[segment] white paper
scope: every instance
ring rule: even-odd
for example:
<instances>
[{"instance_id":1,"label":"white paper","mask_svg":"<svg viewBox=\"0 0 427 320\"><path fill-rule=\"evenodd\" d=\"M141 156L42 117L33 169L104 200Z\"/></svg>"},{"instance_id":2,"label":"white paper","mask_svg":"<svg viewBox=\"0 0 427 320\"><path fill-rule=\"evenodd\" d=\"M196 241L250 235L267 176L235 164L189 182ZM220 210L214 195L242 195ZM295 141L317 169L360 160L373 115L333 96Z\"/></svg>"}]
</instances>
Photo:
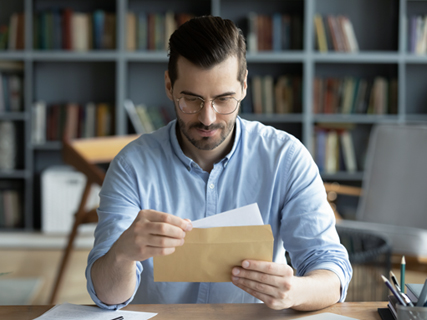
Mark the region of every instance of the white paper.
<instances>
[{"instance_id":1,"label":"white paper","mask_svg":"<svg viewBox=\"0 0 427 320\"><path fill-rule=\"evenodd\" d=\"M193 221L192 222L193 227L198 228L222 227L233 226L243 226L262 225L264 224L257 203L252 204L235 209L231 210L215 215L201 219Z\"/></svg>"},{"instance_id":2,"label":"white paper","mask_svg":"<svg viewBox=\"0 0 427 320\"><path fill-rule=\"evenodd\" d=\"M127 311L123 310L113 311L101 309L97 307L85 306L66 303L57 305L52 308L41 316L33 320L73 320L77 319L82 320L111 320L118 317L123 316L124 320L146 320L151 318L157 315L157 313L152 313L131 311Z\"/></svg>"},{"instance_id":3,"label":"white paper","mask_svg":"<svg viewBox=\"0 0 427 320\"><path fill-rule=\"evenodd\" d=\"M298 319L300 320L358 320L358 319L340 315L331 313L320 313L322 314L318 314L301 318Z\"/></svg>"}]
</instances>

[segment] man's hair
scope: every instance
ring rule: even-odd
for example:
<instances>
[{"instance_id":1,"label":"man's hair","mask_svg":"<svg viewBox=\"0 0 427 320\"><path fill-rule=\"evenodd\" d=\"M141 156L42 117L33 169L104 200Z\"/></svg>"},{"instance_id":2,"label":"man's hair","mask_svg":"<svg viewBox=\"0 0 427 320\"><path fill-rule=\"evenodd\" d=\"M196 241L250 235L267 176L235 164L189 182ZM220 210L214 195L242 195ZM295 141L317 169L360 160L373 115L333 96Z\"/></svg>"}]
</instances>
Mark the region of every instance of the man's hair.
<instances>
[{"instance_id":1,"label":"man's hair","mask_svg":"<svg viewBox=\"0 0 427 320\"><path fill-rule=\"evenodd\" d=\"M185 58L195 65L205 69L209 69L222 62L232 56L237 56L239 65L238 68L237 80L243 85L247 67L246 64L246 45L244 37L240 29L230 20L212 16L202 16L191 19L179 27L172 35L169 40L169 57L168 70L172 88L178 76L177 62L180 55Z\"/></svg>"}]
</instances>

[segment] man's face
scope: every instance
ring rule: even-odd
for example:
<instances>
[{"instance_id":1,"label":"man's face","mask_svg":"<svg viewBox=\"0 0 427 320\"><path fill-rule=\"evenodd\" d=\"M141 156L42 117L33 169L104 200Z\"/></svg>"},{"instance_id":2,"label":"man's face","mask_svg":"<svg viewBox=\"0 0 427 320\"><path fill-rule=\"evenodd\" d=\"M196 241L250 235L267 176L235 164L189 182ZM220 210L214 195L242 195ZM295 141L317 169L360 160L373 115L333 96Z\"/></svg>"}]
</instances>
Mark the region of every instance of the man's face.
<instances>
[{"instance_id":1,"label":"man's face","mask_svg":"<svg viewBox=\"0 0 427 320\"><path fill-rule=\"evenodd\" d=\"M226 60L210 69L202 69L194 65L185 58L181 57L177 61L178 73L178 78L175 82L172 90L169 78L166 71L166 91L169 97L174 103L179 127L184 139L188 140L193 146L200 150L213 150L224 143L231 141L233 131L238 111L238 107L233 113L226 115L219 114L214 110L211 100L220 97L233 97L238 100L243 99L246 93L246 81L243 89L241 84L237 79L238 65L238 61L237 57L230 57ZM190 96L199 97L205 100L204 106L198 113L192 114L186 114L181 111L176 100L184 96Z\"/></svg>"}]
</instances>

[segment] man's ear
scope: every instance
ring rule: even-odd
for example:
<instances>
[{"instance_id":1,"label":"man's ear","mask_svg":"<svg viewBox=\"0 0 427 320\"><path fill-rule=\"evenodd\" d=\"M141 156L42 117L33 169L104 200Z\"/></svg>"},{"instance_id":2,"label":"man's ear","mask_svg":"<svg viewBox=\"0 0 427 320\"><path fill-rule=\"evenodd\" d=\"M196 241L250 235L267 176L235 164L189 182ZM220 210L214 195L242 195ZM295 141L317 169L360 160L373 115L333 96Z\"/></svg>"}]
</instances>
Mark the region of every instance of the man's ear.
<instances>
[{"instance_id":1,"label":"man's ear","mask_svg":"<svg viewBox=\"0 0 427 320\"><path fill-rule=\"evenodd\" d=\"M172 88L172 86L168 71L166 69L165 74L165 90L166 94L171 101L173 101Z\"/></svg>"},{"instance_id":2,"label":"man's ear","mask_svg":"<svg viewBox=\"0 0 427 320\"><path fill-rule=\"evenodd\" d=\"M248 70L246 70L246 71L243 84L243 95L241 99L242 99L246 96L247 90L247 86L248 86L247 82Z\"/></svg>"}]
</instances>

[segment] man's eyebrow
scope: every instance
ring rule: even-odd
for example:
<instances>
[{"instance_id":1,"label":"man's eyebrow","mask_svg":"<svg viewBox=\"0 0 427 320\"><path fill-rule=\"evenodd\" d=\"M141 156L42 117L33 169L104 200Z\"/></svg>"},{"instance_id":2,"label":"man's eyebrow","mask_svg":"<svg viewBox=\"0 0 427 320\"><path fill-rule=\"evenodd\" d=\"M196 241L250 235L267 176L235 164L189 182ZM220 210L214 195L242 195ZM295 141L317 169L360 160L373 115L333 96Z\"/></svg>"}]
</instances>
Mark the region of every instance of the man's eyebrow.
<instances>
[{"instance_id":1,"label":"man's eyebrow","mask_svg":"<svg viewBox=\"0 0 427 320\"><path fill-rule=\"evenodd\" d=\"M179 93L183 94L198 97L204 99L202 96L188 91L187 91L184 90ZM215 99L219 97L221 97L233 95L237 92L231 91L230 91L218 95L213 98Z\"/></svg>"}]
</instances>

